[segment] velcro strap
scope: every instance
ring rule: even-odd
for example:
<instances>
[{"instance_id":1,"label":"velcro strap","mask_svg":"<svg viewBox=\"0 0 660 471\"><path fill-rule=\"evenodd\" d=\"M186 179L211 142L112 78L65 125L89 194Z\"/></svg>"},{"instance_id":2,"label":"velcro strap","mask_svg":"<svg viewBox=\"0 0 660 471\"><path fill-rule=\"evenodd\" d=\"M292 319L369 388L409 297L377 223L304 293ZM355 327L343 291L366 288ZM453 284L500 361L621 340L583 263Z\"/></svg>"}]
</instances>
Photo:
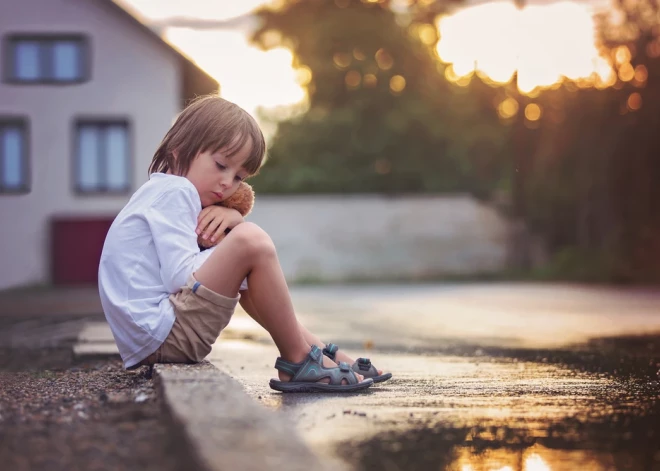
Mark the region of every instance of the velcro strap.
<instances>
[{"instance_id":1,"label":"velcro strap","mask_svg":"<svg viewBox=\"0 0 660 471\"><path fill-rule=\"evenodd\" d=\"M275 365L275 368L286 373L293 375L299 370L301 364L296 364L286 361L281 358L277 358Z\"/></svg>"},{"instance_id":2,"label":"velcro strap","mask_svg":"<svg viewBox=\"0 0 660 471\"><path fill-rule=\"evenodd\" d=\"M317 346L316 345L312 345L309 355L312 359L318 362L321 358L323 354L322 353L321 349Z\"/></svg>"},{"instance_id":3,"label":"velcro strap","mask_svg":"<svg viewBox=\"0 0 660 471\"><path fill-rule=\"evenodd\" d=\"M328 343L323 350L323 353L333 360L335 359L336 352L338 351L339 347L332 343Z\"/></svg>"},{"instance_id":4,"label":"velcro strap","mask_svg":"<svg viewBox=\"0 0 660 471\"><path fill-rule=\"evenodd\" d=\"M369 371L371 367L371 363L370 359L366 358L358 358L357 361L358 366L360 370Z\"/></svg>"}]
</instances>

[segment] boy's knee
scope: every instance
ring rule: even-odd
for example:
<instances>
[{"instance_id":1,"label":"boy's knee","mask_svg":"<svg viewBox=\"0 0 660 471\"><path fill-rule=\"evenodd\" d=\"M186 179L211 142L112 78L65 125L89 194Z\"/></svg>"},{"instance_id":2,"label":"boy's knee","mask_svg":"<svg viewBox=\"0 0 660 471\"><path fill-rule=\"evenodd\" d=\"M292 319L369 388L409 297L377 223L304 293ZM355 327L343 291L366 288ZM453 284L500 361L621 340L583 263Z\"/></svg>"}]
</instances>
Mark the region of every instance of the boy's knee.
<instances>
[{"instance_id":1,"label":"boy's knee","mask_svg":"<svg viewBox=\"0 0 660 471\"><path fill-rule=\"evenodd\" d=\"M231 232L236 243L238 243L240 247L252 255L266 255L275 253L275 247L273 242L269 235L264 230L254 223L246 222L235 227Z\"/></svg>"}]
</instances>

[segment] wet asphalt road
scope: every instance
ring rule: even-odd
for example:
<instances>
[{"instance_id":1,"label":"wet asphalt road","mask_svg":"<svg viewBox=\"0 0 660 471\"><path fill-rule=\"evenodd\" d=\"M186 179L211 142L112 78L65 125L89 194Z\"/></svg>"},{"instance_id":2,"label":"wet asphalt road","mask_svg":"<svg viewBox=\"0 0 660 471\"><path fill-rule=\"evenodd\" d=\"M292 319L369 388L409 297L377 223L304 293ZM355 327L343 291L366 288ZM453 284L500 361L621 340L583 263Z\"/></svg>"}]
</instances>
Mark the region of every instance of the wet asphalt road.
<instances>
[{"instance_id":1,"label":"wet asphalt road","mask_svg":"<svg viewBox=\"0 0 660 471\"><path fill-rule=\"evenodd\" d=\"M478 285L410 285L295 288L291 294L302 322L325 340L337 343L354 357L368 355L378 367L394 372L394 379L357 394L280 394L268 388L268 379L277 375L272 366L278 353L264 332L239 312L214 348L210 360L236 377L257 401L292 418L300 433L317 452L347 469L497 471L597 470L660 470L660 292L647 289L620 289L506 284Z\"/></svg>"}]
</instances>

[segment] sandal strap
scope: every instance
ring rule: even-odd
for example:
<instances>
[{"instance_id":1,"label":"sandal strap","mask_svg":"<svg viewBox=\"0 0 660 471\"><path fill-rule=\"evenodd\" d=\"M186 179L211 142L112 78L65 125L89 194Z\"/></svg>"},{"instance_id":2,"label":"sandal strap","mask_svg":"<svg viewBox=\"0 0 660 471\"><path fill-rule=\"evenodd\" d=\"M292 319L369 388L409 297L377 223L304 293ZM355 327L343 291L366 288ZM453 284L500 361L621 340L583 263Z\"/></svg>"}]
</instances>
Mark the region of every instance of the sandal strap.
<instances>
[{"instance_id":1,"label":"sandal strap","mask_svg":"<svg viewBox=\"0 0 660 471\"><path fill-rule=\"evenodd\" d=\"M351 370L351 368L349 364L345 362L340 362L339 365L339 369L343 372L350 372Z\"/></svg>"},{"instance_id":2,"label":"sandal strap","mask_svg":"<svg viewBox=\"0 0 660 471\"><path fill-rule=\"evenodd\" d=\"M305 360L299 363L295 363L285 360L281 357L277 357L275 364L275 368L288 374L295 375L307 361L308 361L309 357ZM314 345L308 355L315 359L321 359L320 349Z\"/></svg>"},{"instance_id":3,"label":"sandal strap","mask_svg":"<svg viewBox=\"0 0 660 471\"><path fill-rule=\"evenodd\" d=\"M360 374L364 376L365 378L369 377L378 376L378 371L372 364L369 358L358 358L353 365L352 368L355 372Z\"/></svg>"},{"instance_id":4,"label":"sandal strap","mask_svg":"<svg viewBox=\"0 0 660 471\"><path fill-rule=\"evenodd\" d=\"M358 358L352 366L352 370L357 373L365 377L365 378L378 376L378 370L372 364L370 358ZM323 354L331 359L336 362L336 353L339 349L339 347L332 343L328 343L323 350Z\"/></svg>"},{"instance_id":5,"label":"sandal strap","mask_svg":"<svg viewBox=\"0 0 660 471\"><path fill-rule=\"evenodd\" d=\"M317 382L328 377L330 385L342 385L344 379L350 385L358 383L356 375L352 370L351 366L342 361L338 367L327 368L323 366L323 354L320 348L313 345L307 358L300 364L288 364L291 366L295 365L297 370L291 379L292 382Z\"/></svg>"},{"instance_id":6,"label":"sandal strap","mask_svg":"<svg viewBox=\"0 0 660 471\"><path fill-rule=\"evenodd\" d=\"M289 374L293 376L300 368L303 363L293 363L285 360L278 356L275 363L275 368L281 371Z\"/></svg>"},{"instance_id":7,"label":"sandal strap","mask_svg":"<svg viewBox=\"0 0 660 471\"><path fill-rule=\"evenodd\" d=\"M323 350L323 353L327 356L334 361L336 353L339 349L339 347L332 343L328 343Z\"/></svg>"},{"instance_id":8,"label":"sandal strap","mask_svg":"<svg viewBox=\"0 0 660 471\"><path fill-rule=\"evenodd\" d=\"M358 367L361 370L368 371L371 367L372 366L371 362L369 358L358 358L355 363Z\"/></svg>"}]
</instances>

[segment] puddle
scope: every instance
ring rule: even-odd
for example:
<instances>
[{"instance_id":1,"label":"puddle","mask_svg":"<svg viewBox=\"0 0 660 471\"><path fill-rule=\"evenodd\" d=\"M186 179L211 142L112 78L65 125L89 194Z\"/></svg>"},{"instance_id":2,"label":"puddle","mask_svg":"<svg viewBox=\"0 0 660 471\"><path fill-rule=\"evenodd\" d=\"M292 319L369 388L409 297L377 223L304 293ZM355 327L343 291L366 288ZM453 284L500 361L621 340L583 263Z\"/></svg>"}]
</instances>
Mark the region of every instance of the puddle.
<instances>
[{"instance_id":1,"label":"puddle","mask_svg":"<svg viewBox=\"0 0 660 471\"><path fill-rule=\"evenodd\" d=\"M494 370L500 378L492 383L482 376L477 384L464 381L442 382L451 392L452 410L461 405L461 421L444 412L403 428L380 432L363 441L353 440L342 443L335 450L348 454L347 460L358 470L524 471L615 470L660 471L660 382L657 374L660 343L657 336L609 338L594 340L576 350L541 351L529 350L505 350L482 352L488 358L508 357L512 361L526 361L538 381L508 382L504 370ZM574 374L581 379L572 385L563 379L558 388L547 369L552 363L568 370L558 376ZM419 408L420 414L434 402L427 399ZM440 402L448 403L445 396Z\"/></svg>"}]
</instances>

